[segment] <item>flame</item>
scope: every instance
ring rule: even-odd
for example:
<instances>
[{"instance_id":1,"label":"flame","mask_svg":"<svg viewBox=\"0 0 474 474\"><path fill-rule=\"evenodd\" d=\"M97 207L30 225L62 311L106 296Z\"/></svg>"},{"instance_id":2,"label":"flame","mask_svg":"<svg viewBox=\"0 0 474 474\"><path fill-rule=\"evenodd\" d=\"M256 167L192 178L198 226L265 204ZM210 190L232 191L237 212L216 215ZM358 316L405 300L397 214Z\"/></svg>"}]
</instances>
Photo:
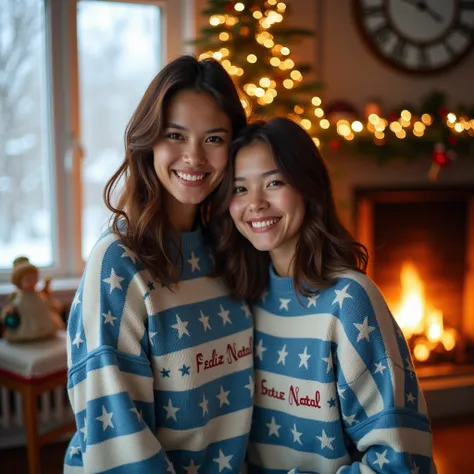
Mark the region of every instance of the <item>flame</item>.
<instances>
[{"instance_id":1,"label":"flame","mask_svg":"<svg viewBox=\"0 0 474 474\"><path fill-rule=\"evenodd\" d=\"M426 302L424 291L424 284L419 276L415 266L410 262L403 262L400 275L402 297L400 305L394 312L395 317L404 334L408 339L415 335L424 335L415 345L413 352L415 358L420 361L426 361L429 357L431 352L439 342L443 345L446 351L450 351L455 347L456 341L456 330L452 328L444 329L443 313L438 309L430 307Z\"/></svg>"}]
</instances>

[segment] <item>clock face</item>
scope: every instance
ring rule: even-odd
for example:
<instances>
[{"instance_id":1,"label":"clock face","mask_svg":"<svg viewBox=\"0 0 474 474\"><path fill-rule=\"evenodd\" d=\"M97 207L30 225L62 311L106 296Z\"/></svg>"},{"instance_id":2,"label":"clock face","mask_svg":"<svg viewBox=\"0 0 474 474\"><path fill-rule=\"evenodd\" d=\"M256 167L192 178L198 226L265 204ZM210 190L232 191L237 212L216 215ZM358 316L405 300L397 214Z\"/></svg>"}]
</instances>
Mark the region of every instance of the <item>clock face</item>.
<instances>
[{"instance_id":1,"label":"clock face","mask_svg":"<svg viewBox=\"0 0 474 474\"><path fill-rule=\"evenodd\" d=\"M421 73L439 72L452 66L467 54L474 42L474 0L354 0L354 11L359 29L373 51L383 60L393 66L406 72Z\"/></svg>"}]
</instances>

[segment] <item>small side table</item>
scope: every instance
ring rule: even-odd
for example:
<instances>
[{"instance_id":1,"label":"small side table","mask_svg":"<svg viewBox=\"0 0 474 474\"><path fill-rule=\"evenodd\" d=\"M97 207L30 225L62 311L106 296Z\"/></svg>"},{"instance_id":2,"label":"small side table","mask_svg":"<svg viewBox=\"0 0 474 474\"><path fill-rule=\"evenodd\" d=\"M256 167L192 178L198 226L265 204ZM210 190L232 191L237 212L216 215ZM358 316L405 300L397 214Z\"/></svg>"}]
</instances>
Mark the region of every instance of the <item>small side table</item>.
<instances>
[{"instance_id":1,"label":"small side table","mask_svg":"<svg viewBox=\"0 0 474 474\"><path fill-rule=\"evenodd\" d=\"M56 336L36 342L18 343L9 343L4 340L0 340L0 385L10 390L19 392L22 396L24 420L26 432L29 474L40 474L40 450L41 446L75 429L75 421L68 421L64 424L44 434L39 433L38 424L37 401L38 396L59 386L66 386L67 378L66 331L59 331Z\"/></svg>"}]
</instances>

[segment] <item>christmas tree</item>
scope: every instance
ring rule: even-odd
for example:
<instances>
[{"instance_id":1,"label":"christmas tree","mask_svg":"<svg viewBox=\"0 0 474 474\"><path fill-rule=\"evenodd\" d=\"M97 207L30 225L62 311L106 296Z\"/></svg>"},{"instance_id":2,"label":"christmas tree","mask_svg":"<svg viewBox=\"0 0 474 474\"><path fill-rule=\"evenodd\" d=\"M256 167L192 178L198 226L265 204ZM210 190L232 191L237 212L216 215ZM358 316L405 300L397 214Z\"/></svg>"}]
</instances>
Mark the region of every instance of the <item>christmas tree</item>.
<instances>
[{"instance_id":1,"label":"christmas tree","mask_svg":"<svg viewBox=\"0 0 474 474\"><path fill-rule=\"evenodd\" d=\"M312 121L319 112L320 99L314 95L320 86L318 82L305 80L303 76L311 70L310 64L295 64L289 47L290 43L303 37L314 36L314 31L298 28L285 28L283 24L288 8L286 2L275 0L244 0L240 1L218 0L209 0L206 8L202 13L208 17L209 25L201 29L201 36L195 42L201 58L212 57L221 62L243 92L243 101L247 112L264 116L285 115L290 116L308 130L312 128Z\"/></svg>"}]
</instances>

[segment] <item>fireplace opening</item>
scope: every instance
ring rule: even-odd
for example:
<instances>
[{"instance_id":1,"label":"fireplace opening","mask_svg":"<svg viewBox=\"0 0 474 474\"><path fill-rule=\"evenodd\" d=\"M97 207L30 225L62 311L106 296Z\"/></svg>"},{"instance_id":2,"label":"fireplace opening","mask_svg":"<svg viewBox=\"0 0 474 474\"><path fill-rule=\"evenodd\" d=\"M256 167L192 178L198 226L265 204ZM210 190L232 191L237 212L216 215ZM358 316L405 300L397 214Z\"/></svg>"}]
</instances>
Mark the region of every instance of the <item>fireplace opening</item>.
<instances>
[{"instance_id":1,"label":"fireplace opening","mask_svg":"<svg viewBox=\"0 0 474 474\"><path fill-rule=\"evenodd\" d=\"M460 365L465 364L474 364L474 188L429 188L425 189L356 189L356 234L358 239L367 246L370 256L368 273L381 290L410 347L417 366L431 366L443 363Z\"/></svg>"}]
</instances>

